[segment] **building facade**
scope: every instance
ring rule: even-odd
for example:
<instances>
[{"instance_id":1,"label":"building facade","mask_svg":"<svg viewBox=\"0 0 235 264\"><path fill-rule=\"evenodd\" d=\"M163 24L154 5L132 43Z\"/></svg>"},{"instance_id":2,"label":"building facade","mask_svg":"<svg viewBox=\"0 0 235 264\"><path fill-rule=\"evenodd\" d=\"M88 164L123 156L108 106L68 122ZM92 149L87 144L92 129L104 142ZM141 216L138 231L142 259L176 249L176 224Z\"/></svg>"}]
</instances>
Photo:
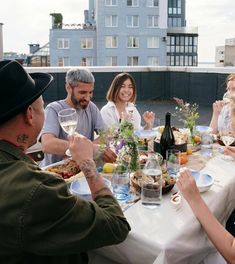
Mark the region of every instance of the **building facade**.
<instances>
[{"instance_id":1,"label":"building facade","mask_svg":"<svg viewBox=\"0 0 235 264\"><path fill-rule=\"evenodd\" d=\"M144 0L89 0L89 9L84 11L84 23L80 24L67 25L62 23L61 28L53 25L50 31L50 60L51 66L76 66L80 65L85 66L148 66L182 65L197 66L197 33L190 32L190 37L187 37L188 32L185 26L185 0ZM52 13L53 21L55 20Z\"/></svg>"}]
</instances>

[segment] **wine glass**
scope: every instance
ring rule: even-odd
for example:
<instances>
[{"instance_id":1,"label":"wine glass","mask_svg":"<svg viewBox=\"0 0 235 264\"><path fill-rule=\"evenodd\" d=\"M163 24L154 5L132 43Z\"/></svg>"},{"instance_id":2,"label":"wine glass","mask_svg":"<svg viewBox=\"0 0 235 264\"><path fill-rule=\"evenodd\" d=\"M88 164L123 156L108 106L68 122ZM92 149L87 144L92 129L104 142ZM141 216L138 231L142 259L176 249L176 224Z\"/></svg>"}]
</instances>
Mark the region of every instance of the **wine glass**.
<instances>
[{"instance_id":1,"label":"wine glass","mask_svg":"<svg viewBox=\"0 0 235 264\"><path fill-rule=\"evenodd\" d=\"M135 107L136 106L132 105L127 104L125 108L126 114L128 115L128 119L133 122L133 118L134 118L133 114L134 114Z\"/></svg>"},{"instance_id":2,"label":"wine glass","mask_svg":"<svg viewBox=\"0 0 235 264\"><path fill-rule=\"evenodd\" d=\"M220 138L223 142L226 147L231 145L235 140L235 138L231 132L230 132L228 128L224 127L223 127L220 132ZM222 158L225 160L232 160L232 158L230 156L223 154Z\"/></svg>"},{"instance_id":3,"label":"wine glass","mask_svg":"<svg viewBox=\"0 0 235 264\"><path fill-rule=\"evenodd\" d=\"M64 109L58 112L58 118L60 125L65 132L69 135L72 135L75 131L77 126L78 120L78 116L76 110L72 108L67 108L69 109ZM68 156L72 156L68 148L65 153Z\"/></svg>"}]
</instances>

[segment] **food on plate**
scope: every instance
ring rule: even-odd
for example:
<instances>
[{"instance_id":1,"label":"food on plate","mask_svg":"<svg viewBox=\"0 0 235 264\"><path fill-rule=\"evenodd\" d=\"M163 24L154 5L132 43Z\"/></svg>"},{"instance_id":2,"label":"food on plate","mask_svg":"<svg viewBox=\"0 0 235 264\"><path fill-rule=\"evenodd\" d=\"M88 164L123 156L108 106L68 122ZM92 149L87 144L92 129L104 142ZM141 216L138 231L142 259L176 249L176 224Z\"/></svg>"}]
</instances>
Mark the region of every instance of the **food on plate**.
<instances>
[{"instance_id":1,"label":"food on plate","mask_svg":"<svg viewBox=\"0 0 235 264\"><path fill-rule=\"evenodd\" d=\"M172 127L173 132L175 140L175 145L180 145L186 143L188 139L188 134L184 132L180 131L178 131L180 130L174 127ZM160 137L158 137L160 136L156 137L155 141L158 142L160 142Z\"/></svg>"},{"instance_id":2,"label":"food on plate","mask_svg":"<svg viewBox=\"0 0 235 264\"><path fill-rule=\"evenodd\" d=\"M52 172L56 173L60 175L65 179L67 179L75 175L80 172L80 170L78 166L74 160L68 159L69 160L65 160L63 164L55 165L47 168L46 170Z\"/></svg>"},{"instance_id":3,"label":"food on plate","mask_svg":"<svg viewBox=\"0 0 235 264\"><path fill-rule=\"evenodd\" d=\"M174 127L172 128L175 140L175 145L178 145L186 143L188 140L188 134L186 133L184 133L178 130L178 129Z\"/></svg>"},{"instance_id":4,"label":"food on plate","mask_svg":"<svg viewBox=\"0 0 235 264\"><path fill-rule=\"evenodd\" d=\"M142 178L147 176L140 170L138 171L137 171L131 175L131 186L134 191L138 193L140 193L141 192ZM172 189L176 181L174 177L171 177L166 170L163 170L162 175L162 181L163 179L162 186L162 190L163 194L166 193Z\"/></svg>"}]
</instances>

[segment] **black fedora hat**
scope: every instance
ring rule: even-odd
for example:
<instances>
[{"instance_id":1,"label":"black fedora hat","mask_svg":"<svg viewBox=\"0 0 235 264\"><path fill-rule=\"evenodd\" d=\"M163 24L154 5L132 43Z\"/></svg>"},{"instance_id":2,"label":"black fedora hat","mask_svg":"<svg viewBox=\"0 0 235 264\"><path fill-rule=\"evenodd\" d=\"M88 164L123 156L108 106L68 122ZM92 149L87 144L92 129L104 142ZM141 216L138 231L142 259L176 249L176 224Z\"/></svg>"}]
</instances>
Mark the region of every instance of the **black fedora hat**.
<instances>
[{"instance_id":1,"label":"black fedora hat","mask_svg":"<svg viewBox=\"0 0 235 264\"><path fill-rule=\"evenodd\" d=\"M33 102L42 94L52 81L53 77L49 74L45 73L34 73L28 74L25 70L17 61L9 60L0 61L0 124L10 119L18 114L22 111Z\"/></svg>"}]
</instances>

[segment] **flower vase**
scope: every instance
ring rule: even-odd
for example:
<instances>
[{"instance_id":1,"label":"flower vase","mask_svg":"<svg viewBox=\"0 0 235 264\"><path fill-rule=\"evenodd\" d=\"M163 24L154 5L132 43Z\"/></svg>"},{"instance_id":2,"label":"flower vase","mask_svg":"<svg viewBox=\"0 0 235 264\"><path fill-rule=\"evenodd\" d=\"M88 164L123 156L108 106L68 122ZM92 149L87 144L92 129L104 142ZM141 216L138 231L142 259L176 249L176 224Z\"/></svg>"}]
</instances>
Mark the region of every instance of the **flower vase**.
<instances>
[{"instance_id":1,"label":"flower vase","mask_svg":"<svg viewBox=\"0 0 235 264\"><path fill-rule=\"evenodd\" d=\"M190 142L188 143L194 145L194 138L195 126L190 126L191 127L188 127L190 132L189 139L188 141Z\"/></svg>"}]
</instances>

